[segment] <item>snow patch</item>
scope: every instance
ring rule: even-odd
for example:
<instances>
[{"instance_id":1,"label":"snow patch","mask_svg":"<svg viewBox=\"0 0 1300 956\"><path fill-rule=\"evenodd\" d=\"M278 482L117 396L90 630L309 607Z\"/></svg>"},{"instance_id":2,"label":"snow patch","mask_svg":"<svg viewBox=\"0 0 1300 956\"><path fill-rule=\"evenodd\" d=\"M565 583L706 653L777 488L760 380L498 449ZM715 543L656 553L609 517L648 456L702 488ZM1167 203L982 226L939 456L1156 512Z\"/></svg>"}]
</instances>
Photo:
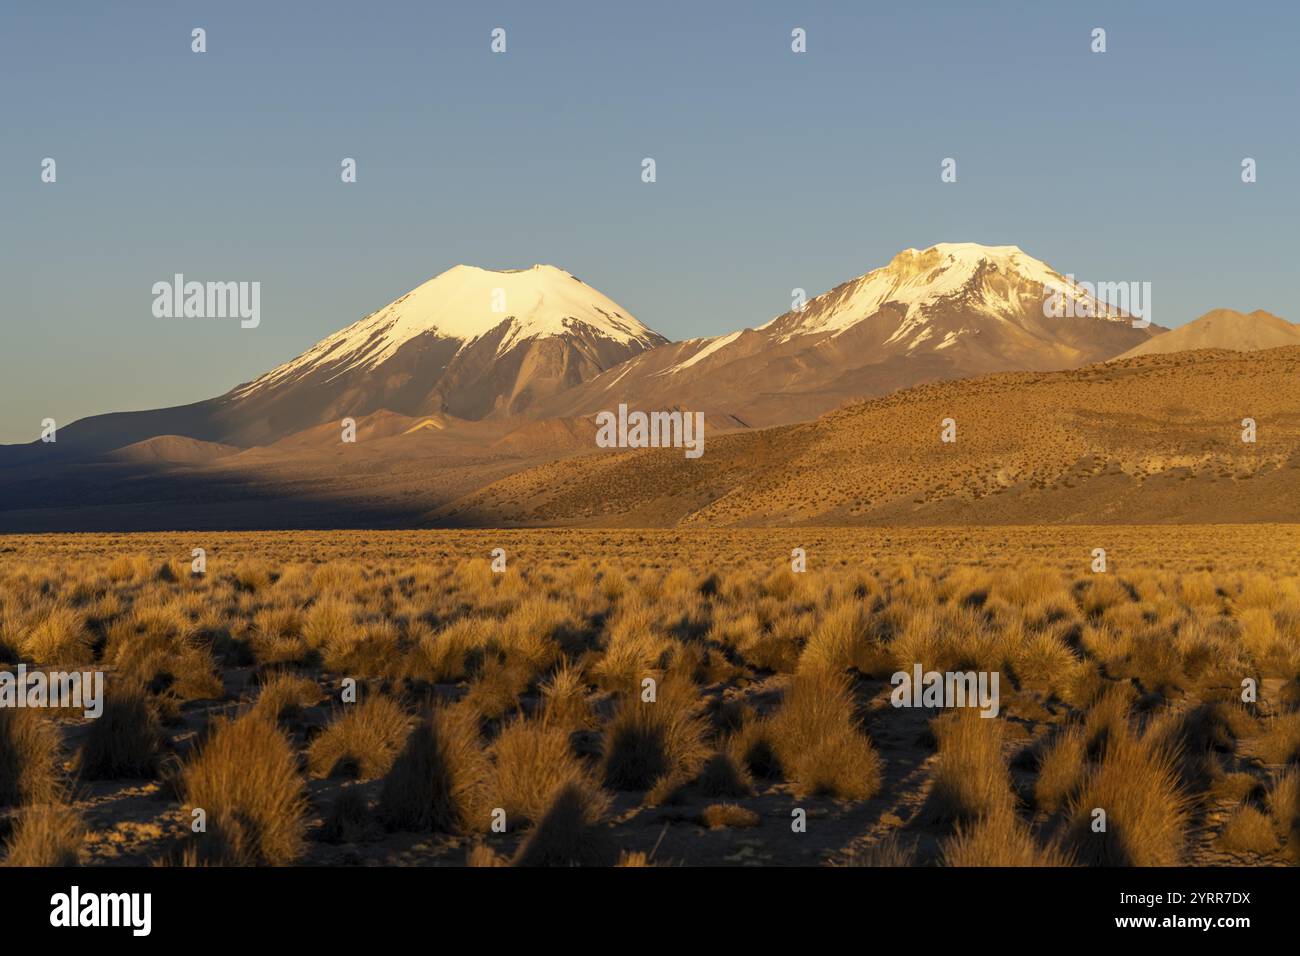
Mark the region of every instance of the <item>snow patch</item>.
<instances>
[{"instance_id":1,"label":"snow patch","mask_svg":"<svg viewBox=\"0 0 1300 956\"><path fill-rule=\"evenodd\" d=\"M385 307L319 342L305 353L271 371L240 390L243 395L325 366L330 368L332 378L356 368L373 369L394 355L403 345L420 335L459 341L461 349L506 323L497 355L529 339L563 335L582 323L600 336L624 345L639 343L650 347L662 339L610 299L565 271L549 265L535 265L528 269L496 271L460 264L413 289Z\"/></svg>"}]
</instances>

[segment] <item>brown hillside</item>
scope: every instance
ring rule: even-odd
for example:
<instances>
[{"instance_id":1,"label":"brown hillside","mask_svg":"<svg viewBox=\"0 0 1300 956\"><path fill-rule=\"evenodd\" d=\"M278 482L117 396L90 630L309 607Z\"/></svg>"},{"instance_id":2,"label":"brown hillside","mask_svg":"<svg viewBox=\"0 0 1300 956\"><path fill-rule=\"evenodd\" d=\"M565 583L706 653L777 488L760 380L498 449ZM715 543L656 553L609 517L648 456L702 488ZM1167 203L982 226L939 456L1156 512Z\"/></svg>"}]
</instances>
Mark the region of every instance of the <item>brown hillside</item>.
<instances>
[{"instance_id":1,"label":"brown hillside","mask_svg":"<svg viewBox=\"0 0 1300 956\"><path fill-rule=\"evenodd\" d=\"M969 380L923 385L840 410L811 423L710 438L702 458L687 461L679 450L620 451L555 461L505 478L429 514L429 520L453 524L726 525L774 524L1127 523L1294 520L1300 515L1300 347L1248 353L1209 351L1153 356L1062 372L997 374ZM957 423L957 443L940 442L941 422L951 416ZM1242 419L1257 421L1257 442L1242 442Z\"/></svg>"}]
</instances>

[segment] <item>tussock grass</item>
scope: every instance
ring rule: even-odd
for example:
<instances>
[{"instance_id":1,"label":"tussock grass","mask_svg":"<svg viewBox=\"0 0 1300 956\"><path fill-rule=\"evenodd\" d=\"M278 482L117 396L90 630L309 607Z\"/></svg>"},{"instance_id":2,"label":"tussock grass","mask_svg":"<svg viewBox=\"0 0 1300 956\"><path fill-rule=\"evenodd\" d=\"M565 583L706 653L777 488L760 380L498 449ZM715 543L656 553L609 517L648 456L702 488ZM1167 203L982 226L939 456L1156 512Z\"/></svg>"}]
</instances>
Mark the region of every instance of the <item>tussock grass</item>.
<instances>
[{"instance_id":1,"label":"tussock grass","mask_svg":"<svg viewBox=\"0 0 1300 956\"><path fill-rule=\"evenodd\" d=\"M1260 747L1261 756L1269 763L1282 764L1300 763L1300 711L1272 717L1267 721Z\"/></svg>"},{"instance_id":2,"label":"tussock grass","mask_svg":"<svg viewBox=\"0 0 1300 956\"><path fill-rule=\"evenodd\" d=\"M159 757L160 729L144 689L134 682L123 685L115 684L106 694L103 713L93 721L78 753L76 767L78 775L86 779L151 778L156 772Z\"/></svg>"},{"instance_id":3,"label":"tussock grass","mask_svg":"<svg viewBox=\"0 0 1300 956\"><path fill-rule=\"evenodd\" d=\"M604 805L602 799L580 783L570 782L557 790L538 823L528 834L512 861L513 866L531 867L544 866L609 866L617 860L617 849L601 818Z\"/></svg>"},{"instance_id":4,"label":"tussock grass","mask_svg":"<svg viewBox=\"0 0 1300 956\"><path fill-rule=\"evenodd\" d=\"M648 790L665 777L689 778L694 776L706 755L703 722L693 686L681 681L664 681L658 688L655 702L644 702L640 696L626 696L606 729L602 770L604 784L614 790Z\"/></svg>"},{"instance_id":5,"label":"tussock grass","mask_svg":"<svg viewBox=\"0 0 1300 956\"><path fill-rule=\"evenodd\" d=\"M45 803L30 805L20 811L5 847L4 865L16 867L76 867L80 861L80 850L85 838L86 828L80 814L73 808L66 805Z\"/></svg>"},{"instance_id":6,"label":"tussock grass","mask_svg":"<svg viewBox=\"0 0 1300 956\"><path fill-rule=\"evenodd\" d=\"M1189 529L1164 537L1155 562L1144 529L1108 529L1120 567L1092 575L1074 532L1062 537L1049 530L836 532L547 532L222 535L209 541L209 575L188 575L189 535L7 537L0 551L0 662L104 668L111 677L107 714L85 725L78 713L0 710L0 803L11 809L57 802L64 788L63 734L77 742L72 768L85 780L159 776L162 796L187 803L192 767L219 749L252 753L257 796L229 770L225 813L209 812L209 836L186 837L179 857L192 863L301 861L308 839L401 846L417 840L443 861L445 842L385 830L471 834L487 831L496 806L542 861L619 860L608 837L640 824L645 806L608 822L609 791L627 787L647 805L678 804L666 817L700 822L707 806L764 812L774 794L835 796L830 816L867 813L874 794L926 812L884 816L876 839L909 818L917 841L893 854L915 864L1078 863L1204 861L1205 840L1186 841L1188 819L1217 823L1224 802L1235 808L1214 838L1229 853L1299 856L1300 580L1291 568L1296 533L1278 526L1221 533ZM889 710L879 679L919 662L928 670L999 670L1005 705L999 719L934 724L935 753L927 758L918 714ZM284 853L276 822L302 789L305 768L324 825ZM365 687L364 703L339 708L326 723L317 708L345 675ZM130 840L86 842L82 855L140 861ZM239 737L218 714L247 714L265 740ZM1239 703L1242 676L1263 681L1261 705ZM808 548L809 571L793 575L785 557L792 546ZM1108 833L1091 833L1092 806L1107 808ZM505 546L510 570L492 573L489 554ZM658 703L640 701L643 679L658 681ZM1012 742L1021 754L1012 774L1001 758ZM494 862L521 837L491 843ZM741 841L724 831L706 837L713 845ZM548 844L536 836L555 808ZM405 707L437 715L418 722ZM899 773L882 783L883 761ZM127 792L98 782L93 792ZM160 748L160 727L176 738ZM161 798L158 815L178 810Z\"/></svg>"},{"instance_id":7,"label":"tussock grass","mask_svg":"<svg viewBox=\"0 0 1300 956\"><path fill-rule=\"evenodd\" d=\"M1177 767L1178 755L1162 746L1129 735L1110 738L1103 755L1069 805L1065 843L1081 863L1093 865L1174 866L1182 861L1188 818L1186 796L1180 785ZM1105 832L1093 832L1095 809L1105 810Z\"/></svg>"},{"instance_id":8,"label":"tussock grass","mask_svg":"<svg viewBox=\"0 0 1300 956\"><path fill-rule=\"evenodd\" d=\"M476 715L467 707L436 707L409 735L403 748L385 777L379 795L378 816L390 830L454 833L486 829L491 822L484 798L484 786L490 768L480 742Z\"/></svg>"},{"instance_id":9,"label":"tussock grass","mask_svg":"<svg viewBox=\"0 0 1300 956\"><path fill-rule=\"evenodd\" d=\"M0 808L52 802L60 792L62 784L59 778L57 760L59 748L59 736L53 724L37 710L0 708Z\"/></svg>"},{"instance_id":10,"label":"tussock grass","mask_svg":"<svg viewBox=\"0 0 1300 956\"><path fill-rule=\"evenodd\" d=\"M1278 849L1278 838L1269 816L1254 806L1244 805L1236 809L1225 823L1218 837L1218 842L1224 849L1264 854L1270 853Z\"/></svg>"},{"instance_id":11,"label":"tussock grass","mask_svg":"<svg viewBox=\"0 0 1300 956\"><path fill-rule=\"evenodd\" d=\"M780 708L766 726L774 755L784 775L800 794L826 794L846 799L865 800L879 791L881 780L881 761L870 741L857 725L854 704L847 678L824 671L793 677Z\"/></svg>"},{"instance_id":12,"label":"tussock grass","mask_svg":"<svg viewBox=\"0 0 1300 956\"><path fill-rule=\"evenodd\" d=\"M1009 807L1003 806L970 822L958 824L955 833L944 841L941 850L942 865L953 867L1040 867L1069 865L1069 859L1053 844L1040 847L1027 827Z\"/></svg>"},{"instance_id":13,"label":"tussock grass","mask_svg":"<svg viewBox=\"0 0 1300 956\"><path fill-rule=\"evenodd\" d=\"M187 812L197 807L206 811L207 831L195 836L195 848L201 861L225 865L279 865L292 863L303 850L305 801L295 753L289 741L273 722L253 712L232 720L216 719L210 735L183 772L183 787Z\"/></svg>"},{"instance_id":14,"label":"tussock grass","mask_svg":"<svg viewBox=\"0 0 1300 956\"><path fill-rule=\"evenodd\" d=\"M539 821L559 789L574 782L592 791L586 770L570 749L568 731L545 720L516 719L506 724L490 749L493 766L485 796L487 804L505 809L507 827L511 829Z\"/></svg>"},{"instance_id":15,"label":"tussock grass","mask_svg":"<svg viewBox=\"0 0 1300 956\"><path fill-rule=\"evenodd\" d=\"M1053 812L1064 807L1081 786L1087 777L1090 769L1087 753L1087 744L1083 727L1073 724L1059 733L1040 758L1038 772L1034 785L1034 797L1037 807L1047 812Z\"/></svg>"},{"instance_id":16,"label":"tussock grass","mask_svg":"<svg viewBox=\"0 0 1300 956\"><path fill-rule=\"evenodd\" d=\"M982 718L975 710L963 709L935 718L931 724L938 742L938 753L931 775L932 785L924 813L930 820L954 823L977 821L997 814L1008 820L1013 816L1014 800L1010 785L1010 779L1002 753L1002 736L998 720Z\"/></svg>"},{"instance_id":17,"label":"tussock grass","mask_svg":"<svg viewBox=\"0 0 1300 956\"><path fill-rule=\"evenodd\" d=\"M312 742L307 751L307 764L311 773L319 777L346 777L358 779L372 779L388 773L406 739L410 722L408 716L399 704L385 696L373 694L358 704L345 705L332 722Z\"/></svg>"},{"instance_id":18,"label":"tussock grass","mask_svg":"<svg viewBox=\"0 0 1300 956\"><path fill-rule=\"evenodd\" d=\"M570 665L566 660L541 686L545 718L553 726L574 730L592 725L593 715L587 698L588 690L581 668Z\"/></svg>"},{"instance_id":19,"label":"tussock grass","mask_svg":"<svg viewBox=\"0 0 1300 956\"><path fill-rule=\"evenodd\" d=\"M320 688L315 681L303 676L286 673L275 673L262 684L257 699L252 708L255 713L275 723L293 720L301 716L303 710L320 702L322 695Z\"/></svg>"},{"instance_id":20,"label":"tussock grass","mask_svg":"<svg viewBox=\"0 0 1300 956\"><path fill-rule=\"evenodd\" d=\"M69 666L87 663L91 660L91 640L82 615L69 606L57 604L50 607L33 622L29 624L26 636L21 640L20 649L24 657L39 665L58 666Z\"/></svg>"}]
</instances>

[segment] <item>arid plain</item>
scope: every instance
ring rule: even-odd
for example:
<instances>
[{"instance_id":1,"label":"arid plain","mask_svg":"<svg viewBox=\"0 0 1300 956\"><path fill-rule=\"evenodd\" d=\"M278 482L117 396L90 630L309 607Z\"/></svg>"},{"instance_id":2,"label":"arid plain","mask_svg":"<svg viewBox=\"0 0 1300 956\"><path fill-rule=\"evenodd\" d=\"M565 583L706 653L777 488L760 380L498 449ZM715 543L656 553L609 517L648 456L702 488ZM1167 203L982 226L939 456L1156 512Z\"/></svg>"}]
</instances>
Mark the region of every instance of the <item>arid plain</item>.
<instances>
[{"instance_id":1,"label":"arid plain","mask_svg":"<svg viewBox=\"0 0 1300 956\"><path fill-rule=\"evenodd\" d=\"M0 708L0 822L10 864L823 864L872 865L1100 864L1283 865L1300 856L1300 527L1260 524L907 529L575 530L9 536L0 541L0 661L107 672L105 715ZM918 664L940 671L973 668L1002 674L999 715L891 706L890 675ZM204 549L205 575L191 574L194 548ZM1109 813L1105 833L1090 826L1096 807ZM1107 571L1094 573L1095 549L1106 550ZM795 548L806 554L806 572L791 569ZM1259 690L1243 702L1243 680Z\"/></svg>"}]
</instances>

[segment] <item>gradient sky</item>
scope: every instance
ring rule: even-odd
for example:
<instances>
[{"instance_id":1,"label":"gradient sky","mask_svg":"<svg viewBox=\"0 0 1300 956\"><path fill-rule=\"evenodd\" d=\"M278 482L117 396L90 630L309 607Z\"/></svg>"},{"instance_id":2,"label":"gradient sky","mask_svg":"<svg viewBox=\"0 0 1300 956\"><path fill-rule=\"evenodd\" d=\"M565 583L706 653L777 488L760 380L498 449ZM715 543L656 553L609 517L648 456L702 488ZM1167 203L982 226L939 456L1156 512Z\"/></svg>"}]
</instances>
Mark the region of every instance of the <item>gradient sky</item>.
<instances>
[{"instance_id":1,"label":"gradient sky","mask_svg":"<svg viewBox=\"0 0 1300 956\"><path fill-rule=\"evenodd\" d=\"M35 439L45 416L62 424L98 412L181 404L225 393L458 262L505 269L547 261L575 273L671 339L718 334L762 323L788 308L793 286L815 294L887 262L898 250L952 240L1014 245L1083 280L1153 282L1154 322L1177 326L1213 307L1266 308L1293 321L1300 199L1299 4L1067 3L527 2L38 2L7 0L0 10L0 443ZM261 281L262 326L242 331L237 320L154 319L150 286L179 272L193 279ZM358 159L359 183L340 183L341 158ZM956 157L958 183L941 184L938 163ZM790 53L790 30L808 30L808 53ZM208 53L190 52L192 27L207 28ZM1107 29L1108 53L1090 53L1090 30ZM1240 161L1256 158L1260 181L1241 184ZM508 53L491 54L489 32L507 29ZM56 158L58 183L40 183L40 161ZM656 158L658 183L641 183L640 161Z\"/></svg>"}]
</instances>

